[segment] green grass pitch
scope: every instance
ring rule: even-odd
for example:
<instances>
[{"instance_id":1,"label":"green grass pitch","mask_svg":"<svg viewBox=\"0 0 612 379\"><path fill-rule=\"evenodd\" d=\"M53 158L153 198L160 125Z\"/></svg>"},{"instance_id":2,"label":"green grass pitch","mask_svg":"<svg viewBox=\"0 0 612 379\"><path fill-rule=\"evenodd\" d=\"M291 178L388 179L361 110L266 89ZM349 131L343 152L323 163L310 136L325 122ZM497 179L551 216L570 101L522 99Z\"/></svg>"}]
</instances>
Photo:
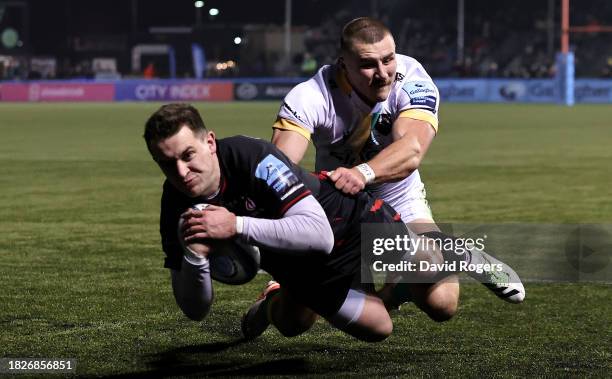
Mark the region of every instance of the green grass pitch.
<instances>
[{"instance_id":1,"label":"green grass pitch","mask_svg":"<svg viewBox=\"0 0 612 379\"><path fill-rule=\"evenodd\" d=\"M240 342L239 319L269 278L261 274L249 285L234 287L217 284L212 312L204 322L191 322L182 315L172 298L168 273L163 267L157 224L162 175L148 155L141 137L144 121L160 104L0 104L0 357L77 358L79 376L240 376L244 375L317 376L417 376L506 377L551 376L604 377L612 374L612 286L603 284L527 283L527 302L517 306L501 302L479 284L463 284L459 314L451 321L439 324L432 321L410 304L394 315L395 333L381 344L361 343L321 322L303 336L287 340L272 328L255 342ZM612 223L612 106L590 106L443 104L439 132L420 170L428 189L428 197L437 221L448 222ZM245 134L268 139L279 103L197 103L208 126L222 136ZM312 169L312 151L304 162Z\"/></svg>"}]
</instances>

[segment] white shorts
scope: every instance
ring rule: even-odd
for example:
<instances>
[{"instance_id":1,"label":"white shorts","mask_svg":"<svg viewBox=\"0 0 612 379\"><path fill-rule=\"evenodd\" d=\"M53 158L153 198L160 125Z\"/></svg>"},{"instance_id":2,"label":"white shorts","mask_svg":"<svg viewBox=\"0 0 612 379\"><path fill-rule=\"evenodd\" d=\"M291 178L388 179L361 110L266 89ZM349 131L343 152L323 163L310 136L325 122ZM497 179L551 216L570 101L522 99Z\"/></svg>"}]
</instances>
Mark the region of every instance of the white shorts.
<instances>
[{"instance_id":1,"label":"white shorts","mask_svg":"<svg viewBox=\"0 0 612 379\"><path fill-rule=\"evenodd\" d=\"M433 220L433 216L426 197L426 191L423 184L420 190L414 189L402 197L388 202L400 215L405 224L418 219L422 219Z\"/></svg>"},{"instance_id":2,"label":"white shorts","mask_svg":"<svg viewBox=\"0 0 612 379\"><path fill-rule=\"evenodd\" d=\"M367 189L374 197L382 199L394 208L400 215L405 224L418 219L433 220L433 215L426 199L426 193L424 183L421 181L418 169L409 176L401 181L374 185Z\"/></svg>"}]
</instances>

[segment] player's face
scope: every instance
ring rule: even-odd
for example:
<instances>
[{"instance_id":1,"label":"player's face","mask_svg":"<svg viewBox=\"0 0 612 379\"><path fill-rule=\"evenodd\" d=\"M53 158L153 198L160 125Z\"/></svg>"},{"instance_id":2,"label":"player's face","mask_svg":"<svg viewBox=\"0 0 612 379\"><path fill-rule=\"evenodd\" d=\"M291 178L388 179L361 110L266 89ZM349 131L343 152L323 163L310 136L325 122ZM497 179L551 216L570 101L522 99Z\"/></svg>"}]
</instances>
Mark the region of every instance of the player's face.
<instances>
[{"instance_id":1,"label":"player's face","mask_svg":"<svg viewBox=\"0 0 612 379\"><path fill-rule=\"evenodd\" d=\"M216 150L215 136L212 131L194 134L187 126L183 126L175 135L152 144L151 149L153 158L157 163L171 184L181 192L190 197L207 196L213 195L219 187L220 171Z\"/></svg>"},{"instance_id":2,"label":"player's face","mask_svg":"<svg viewBox=\"0 0 612 379\"><path fill-rule=\"evenodd\" d=\"M354 42L351 51L343 54L342 59L345 68L348 81L356 92L366 101L371 105L386 100L389 94L394 81L396 72L395 45L393 38L388 34L381 41L371 44L359 42Z\"/></svg>"}]
</instances>

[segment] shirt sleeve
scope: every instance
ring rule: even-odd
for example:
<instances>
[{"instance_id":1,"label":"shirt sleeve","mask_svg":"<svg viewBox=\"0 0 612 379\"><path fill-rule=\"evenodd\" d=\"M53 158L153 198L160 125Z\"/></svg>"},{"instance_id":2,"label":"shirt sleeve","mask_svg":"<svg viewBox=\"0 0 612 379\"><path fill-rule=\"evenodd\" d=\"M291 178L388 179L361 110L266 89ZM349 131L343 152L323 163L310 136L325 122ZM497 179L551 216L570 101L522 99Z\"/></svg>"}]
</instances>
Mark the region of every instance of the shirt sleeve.
<instances>
[{"instance_id":1,"label":"shirt sleeve","mask_svg":"<svg viewBox=\"0 0 612 379\"><path fill-rule=\"evenodd\" d=\"M294 254L302 252L317 252L330 253L334 244L334 238L332 230L324 210L313 196L308 196L291 206L282 218L273 220L248 217L244 217L244 227L241 237L246 243L255 244L256 246Z\"/></svg>"},{"instance_id":2,"label":"shirt sleeve","mask_svg":"<svg viewBox=\"0 0 612 379\"><path fill-rule=\"evenodd\" d=\"M271 145L265 152L265 155L257 160L252 174L254 177L254 196L258 197L261 203L273 205L272 209L277 210L273 216L280 217L293 205L300 200L311 194L310 190L305 184L303 180L304 174L299 167L290 162L284 154Z\"/></svg>"},{"instance_id":3,"label":"shirt sleeve","mask_svg":"<svg viewBox=\"0 0 612 379\"><path fill-rule=\"evenodd\" d=\"M243 136L237 136L224 139L218 144L221 151L220 161L223 167L223 173L231 180L225 198L221 205L224 205L238 215L272 219L280 218L293 204L312 193L313 186L312 175L308 173L290 161L288 157L270 142Z\"/></svg>"},{"instance_id":4,"label":"shirt sleeve","mask_svg":"<svg viewBox=\"0 0 612 379\"><path fill-rule=\"evenodd\" d=\"M209 259L203 258L196 264L183 257L179 262L182 266L180 271L176 270L171 270L171 278L173 293L177 304L186 316L193 320L200 321L209 313L213 300L213 287L211 277Z\"/></svg>"},{"instance_id":5,"label":"shirt sleeve","mask_svg":"<svg viewBox=\"0 0 612 379\"><path fill-rule=\"evenodd\" d=\"M180 271L182 267L183 250L178 239L178 223L180 216L190 205L182 199L177 190L167 181L164 181L163 190L161 201L160 224L160 229L162 248L166 256L165 258L164 267Z\"/></svg>"},{"instance_id":6,"label":"shirt sleeve","mask_svg":"<svg viewBox=\"0 0 612 379\"><path fill-rule=\"evenodd\" d=\"M289 130L297 132L309 140L316 127L324 121L326 105L325 99L317 81L313 78L308 81L297 85L286 95L280 108L275 122L272 128L283 130Z\"/></svg>"},{"instance_id":7,"label":"shirt sleeve","mask_svg":"<svg viewBox=\"0 0 612 379\"><path fill-rule=\"evenodd\" d=\"M425 121L431 124L435 131L438 132L438 113L440 98L438 89L431 79L420 64L415 64L400 85L400 87L397 91L398 110L399 110L398 118L405 117Z\"/></svg>"}]
</instances>

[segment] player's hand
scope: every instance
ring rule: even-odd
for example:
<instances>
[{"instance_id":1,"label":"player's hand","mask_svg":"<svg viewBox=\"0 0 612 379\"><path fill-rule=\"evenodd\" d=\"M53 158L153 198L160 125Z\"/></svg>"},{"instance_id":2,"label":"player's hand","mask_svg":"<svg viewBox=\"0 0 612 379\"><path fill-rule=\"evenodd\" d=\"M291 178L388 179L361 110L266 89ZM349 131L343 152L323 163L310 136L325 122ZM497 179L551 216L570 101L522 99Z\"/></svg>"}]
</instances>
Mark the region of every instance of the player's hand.
<instances>
[{"instance_id":1,"label":"player's hand","mask_svg":"<svg viewBox=\"0 0 612 379\"><path fill-rule=\"evenodd\" d=\"M329 177L335 184L335 187L345 193L353 195L363 190L365 187L366 178L355 168L350 168L339 167L330 174Z\"/></svg>"},{"instance_id":2,"label":"player's hand","mask_svg":"<svg viewBox=\"0 0 612 379\"><path fill-rule=\"evenodd\" d=\"M181 217L182 220L180 224L180 234L179 238L182 238L181 244L193 254L201 258L206 258L212 250L212 244L213 240L204 238L196 238L186 242L184 232L185 228L183 227L185 222L190 219L192 215L187 215L185 212Z\"/></svg>"},{"instance_id":3,"label":"player's hand","mask_svg":"<svg viewBox=\"0 0 612 379\"><path fill-rule=\"evenodd\" d=\"M212 250L212 246L213 240L207 239L198 239L189 243L185 243L185 247L189 249L193 254L201 258L206 258Z\"/></svg>"},{"instance_id":4,"label":"player's hand","mask_svg":"<svg viewBox=\"0 0 612 379\"><path fill-rule=\"evenodd\" d=\"M200 239L225 239L230 238L236 235L236 215L223 207L209 205L206 209L202 210L189 209L181 215L184 220L181 230L183 233L186 243L194 242Z\"/></svg>"}]
</instances>

